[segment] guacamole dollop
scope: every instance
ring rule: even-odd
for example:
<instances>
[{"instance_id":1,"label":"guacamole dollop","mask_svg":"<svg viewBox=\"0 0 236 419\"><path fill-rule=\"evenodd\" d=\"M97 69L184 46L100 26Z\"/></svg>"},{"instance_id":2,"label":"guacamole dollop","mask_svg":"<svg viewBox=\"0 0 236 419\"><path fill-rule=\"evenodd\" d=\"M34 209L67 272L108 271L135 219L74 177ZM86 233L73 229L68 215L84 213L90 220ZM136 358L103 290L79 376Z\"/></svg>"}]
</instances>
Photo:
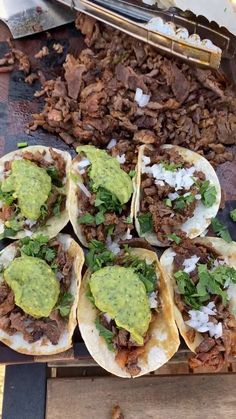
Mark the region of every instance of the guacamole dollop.
<instances>
[{"instance_id":1,"label":"guacamole dollop","mask_svg":"<svg viewBox=\"0 0 236 419\"><path fill-rule=\"evenodd\" d=\"M22 215L28 219L35 221L40 217L40 207L47 201L51 188L51 177L47 173L45 169L39 167L30 161L25 160L14 160L12 164L12 171L9 177L4 180L1 187L3 192L10 192L14 191L18 201L18 205L21 211Z\"/></svg>"},{"instance_id":2,"label":"guacamole dollop","mask_svg":"<svg viewBox=\"0 0 236 419\"><path fill-rule=\"evenodd\" d=\"M108 314L116 322L117 326L129 331L133 340L137 343L141 345L143 344L143 335L147 332L151 318L151 312L148 299L144 285L132 268L127 268L119 266L107 266L93 273L90 278L89 284L91 292L94 298L96 307L103 312Z\"/></svg>"},{"instance_id":3,"label":"guacamole dollop","mask_svg":"<svg viewBox=\"0 0 236 419\"><path fill-rule=\"evenodd\" d=\"M23 256L21 257L15 258L4 272L4 279L13 291L16 305L20 307L26 313L34 317L48 317L57 302L60 290L59 284L53 271L45 261L41 259L29 256Z\"/></svg>"},{"instance_id":4,"label":"guacamole dollop","mask_svg":"<svg viewBox=\"0 0 236 419\"><path fill-rule=\"evenodd\" d=\"M91 167L89 175L92 180L94 184L95 189L102 187L106 189L117 197L121 204L124 204L128 202L132 194L133 190L132 182L130 176L124 171L120 167L120 165L117 159L108 155L106 151L98 149L96 147L88 145L89 146L80 146L75 150L79 153L83 151L91 163Z\"/></svg>"}]
</instances>

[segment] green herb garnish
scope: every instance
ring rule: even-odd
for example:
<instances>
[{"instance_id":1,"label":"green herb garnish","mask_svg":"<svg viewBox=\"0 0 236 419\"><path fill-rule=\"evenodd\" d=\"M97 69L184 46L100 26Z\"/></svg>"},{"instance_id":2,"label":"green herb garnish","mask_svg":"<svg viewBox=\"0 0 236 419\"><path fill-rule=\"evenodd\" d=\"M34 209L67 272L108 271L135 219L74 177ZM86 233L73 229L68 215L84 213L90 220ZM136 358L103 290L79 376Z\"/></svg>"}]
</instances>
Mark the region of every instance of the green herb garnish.
<instances>
[{"instance_id":1,"label":"green herb garnish","mask_svg":"<svg viewBox=\"0 0 236 419\"><path fill-rule=\"evenodd\" d=\"M180 243L182 239L174 233L172 234L167 235L167 238L172 241L173 241L177 244L178 244Z\"/></svg>"},{"instance_id":2,"label":"green herb garnish","mask_svg":"<svg viewBox=\"0 0 236 419\"><path fill-rule=\"evenodd\" d=\"M183 165L181 164L176 164L172 162L160 161L161 165L165 168L165 170L174 172L177 171L178 168L182 168Z\"/></svg>"},{"instance_id":3,"label":"green herb garnish","mask_svg":"<svg viewBox=\"0 0 236 419\"><path fill-rule=\"evenodd\" d=\"M216 202L216 198L217 194L216 187L213 185L211 185L209 180L207 180L203 182L200 187L199 192L201 194L202 202L206 207L210 207Z\"/></svg>"},{"instance_id":4,"label":"green herb garnish","mask_svg":"<svg viewBox=\"0 0 236 419\"><path fill-rule=\"evenodd\" d=\"M28 143L26 142L18 142L17 145L18 148L23 148L28 146Z\"/></svg>"},{"instance_id":5,"label":"green herb garnish","mask_svg":"<svg viewBox=\"0 0 236 419\"><path fill-rule=\"evenodd\" d=\"M99 212L104 212L102 213L110 212L114 212L120 214L122 211L122 206L120 202L116 196L104 188L100 187L99 187L96 193L96 199L94 204L98 209Z\"/></svg>"},{"instance_id":6,"label":"green herb garnish","mask_svg":"<svg viewBox=\"0 0 236 419\"><path fill-rule=\"evenodd\" d=\"M128 246L126 246L125 249L126 254L124 260L124 266L133 268L134 270L138 275L140 279L144 284L146 289L146 291L148 294L156 290L157 282L156 270L156 266L155 263L149 264L146 263L145 259L141 259L133 254L132 253Z\"/></svg>"},{"instance_id":7,"label":"green herb garnish","mask_svg":"<svg viewBox=\"0 0 236 419\"><path fill-rule=\"evenodd\" d=\"M86 263L87 265L93 272L98 270L102 268L103 266L112 265L114 260L115 256L112 252L107 249L104 243L96 240L92 240L89 244L89 250L86 256Z\"/></svg>"},{"instance_id":8,"label":"green herb garnish","mask_svg":"<svg viewBox=\"0 0 236 419\"><path fill-rule=\"evenodd\" d=\"M172 201L168 198L164 200L164 204L169 207L172 207Z\"/></svg>"},{"instance_id":9,"label":"green herb garnish","mask_svg":"<svg viewBox=\"0 0 236 419\"><path fill-rule=\"evenodd\" d=\"M46 217L48 213L48 208L46 204L45 204L41 206L40 211L40 219L41 217L43 221Z\"/></svg>"},{"instance_id":10,"label":"green herb garnish","mask_svg":"<svg viewBox=\"0 0 236 419\"><path fill-rule=\"evenodd\" d=\"M131 180L134 176L135 178L136 172L135 170L134 170L130 170L129 175L131 178Z\"/></svg>"},{"instance_id":11,"label":"green herb garnish","mask_svg":"<svg viewBox=\"0 0 236 419\"><path fill-rule=\"evenodd\" d=\"M13 192L3 192L0 187L0 200L4 202L7 206L11 206L16 199L13 195Z\"/></svg>"},{"instance_id":12,"label":"green herb garnish","mask_svg":"<svg viewBox=\"0 0 236 419\"><path fill-rule=\"evenodd\" d=\"M193 194L189 193L188 195L184 196L184 195L179 197L179 198L174 201L174 209L184 209L186 205L193 202L195 198L195 196Z\"/></svg>"},{"instance_id":13,"label":"green herb garnish","mask_svg":"<svg viewBox=\"0 0 236 419\"><path fill-rule=\"evenodd\" d=\"M145 214L141 214L138 216L138 220L140 225L140 230L141 234L146 234L144 233L151 232L153 230L153 226L152 215L151 213L147 213Z\"/></svg>"},{"instance_id":14,"label":"green herb garnish","mask_svg":"<svg viewBox=\"0 0 236 419\"><path fill-rule=\"evenodd\" d=\"M57 198L57 199L53 207L53 212L54 216L59 217L61 213L61 207L62 199L62 195L59 195Z\"/></svg>"},{"instance_id":15,"label":"green herb garnish","mask_svg":"<svg viewBox=\"0 0 236 419\"><path fill-rule=\"evenodd\" d=\"M69 292L65 292L65 293L60 295L56 307L55 305L55 309L58 309L62 317L65 317L69 315L74 299L73 295Z\"/></svg>"},{"instance_id":16,"label":"green herb garnish","mask_svg":"<svg viewBox=\"0 0 236 419\"><path fill-rule=\"evenodd\" d=\"M230 216L233 221L236 222L236 209L230 211Z\"/></svg>"},{"instance_id":17,"label":"green herb garnish","mask_svg":"<svg viewBox=\"0 0 236 419\"><path fill-rule=\"evenodd\" d=\"M53 166L51 166L47 168L47 172L50 177L51 177L52 183L54 185L59 188L63 186L63 184L59 176L59 172L57 168Z\"/></svg>"},{"instance_id":18,"label":"green herb garnish","mask_svg":"<svg viewBox=\"0 0 236 419\"><path fill-rule=\"evenodd\" d=\"M112 340L114 337L114 336L113 332L112 332L103 326L100 322L99 317L97 317L95 321L95 324L98 331L99 331L99 335L103 337L105 340L109 350L114 351L114 347L112 341Z\"/></svg>"},{"instance_id":19,"label":"green herb garnish","mask_svg":"<svg viewBox=\"0 0 236 419\"><path fill-rule=\"evenodd\" d=\"M213 230L217 235L217 236L222 238L224 240L229 243L232 242L232 239L229 232L227 227L216 218L212 218L211 222L211 226Z\"/></svg>"},{"instance_id":20,"label":"green herb garnish","mask_svg":"<svg viewBox=\"0 0 236 419\"><path fill-rule=\"evenodd\" d=\"M43 235L39 235L33 238L27 237L22 238L20 241L20 248L21 254L25 254L29 256L36 257L44 260L49 263L53 261L55 259L56 255L56 250L48 245L49 239L49 237Z\"/></svg>"},{"instance_id":21,"label":"green herb garnish","mask_svg":"<svg viewBox=\"0 0 236 419\"><path fill-rule=\"evenodd\" d=\"M129 224L133 223L132 222L131 216L129 215L124 222L124 223Z\"/></svg>"}]
</instances>

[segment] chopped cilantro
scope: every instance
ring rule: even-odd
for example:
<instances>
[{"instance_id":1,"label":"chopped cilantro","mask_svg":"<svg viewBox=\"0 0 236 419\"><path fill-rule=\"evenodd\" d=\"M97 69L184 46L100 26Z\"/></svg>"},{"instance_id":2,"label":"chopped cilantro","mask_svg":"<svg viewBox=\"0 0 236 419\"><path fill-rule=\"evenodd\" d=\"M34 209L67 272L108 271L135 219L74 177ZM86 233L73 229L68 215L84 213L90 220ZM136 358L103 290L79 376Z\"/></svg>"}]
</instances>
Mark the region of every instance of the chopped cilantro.
<instances>
[{"instance_id":1,"label":"chopped cilantro","mask_svg":"<svg viewBox=\"0 0 236 419\"><path fill-rule=\"evenodd\" d=\"M230 216L233 221L236 222L236 209L230 211Z\"/></svg>"},{"instance_id":2,"label":"chopped cilantro","mask_svg":"<svg viewBox=\"0 0 236 419\"><path fill-rule=\"evenodd\" d=\"M190 193L191 194L189 194L185 196L181 196L174 201L174 209L184 209L186 205L193 202L195 198L194 195Z\"/></svg>"},{"instance_id":3,"label":"chopped cilantro","mask_svg":"<svg viewBox=\"0 0 236 419\"><path fill-rule=\"evenodd\" d=\"M51 166L47 168L47 172L50 177L51 177L52 183L54 185L59 188L63 186L63 184L59 176L59 174L58 170L55 166Z\"/></svg>"},{"instance_id":4,"label":"chopped cilantro","mask_svg":"<svg viewBox=\"0 0 236 419\"><path fill-rule=\"evenodd\" d=\"M124 260L124 266L133 268L145 286L146 290L148 294L156 290L157 280L155 263L149 264L146 263L145 259L141 259L131 253L129 248L126 245L125 249L126 253Z\"/></svg>"},{"instance_id":5,"label":"chopped cilantro","mask_svg":"<svg viewBox=\"0 0 236 419\"><path fill-rule=\"evenodd\" d=\"M129 215L124 222L124 223L129 224L133 223L132 222L131 216Z\"/></svg>"},{"instance_id":6,"label":"chopped cilantro","mask_svg":"<svg viewBox=\"0 0 236 419\"><path fill-rule=\"evenodd\" d=\"M172 241L173 241L177 244L178 244L180 243L182 239L174 233L172 234L167 235L167 238Z\"/></svg>"},{"instance_id":7,"label":"chopped cilantro","mask_svg":"<svg viewBox=\"0 0 236 419\"><path fill-rule=\"evenodd\" d=\"M138 222L139 220L141 234L144 234L153 230L152 214L151 213L148 213L144 214L140 214L138 217Z\"/></svg>"},{"instance_id":8,"label":"chopped cilantro","mask_svg":"<svg viewBox=\"0 0 236 419\"><path fill-rule=\"evenodd\" d=\"M24 222L25 221L19 220L18 220L15 218L5 222L5 226L9 229L11 229L17 232L21 230L23 228Z\"/></svg>"},{"instance_id":9,"label":"chopped cilantro","mask_svg":"<svg viewBox=\"0 0 236 419\"><path fill-rule=\"evenodd\" d=\"M49 238L47 236L41 235L37 236L33 238L27 237L21 239L20 242L20 248L21 254L25 254L28 256L36 257L44 260L49 263L53 262L56 256L56 250L48 245Z\"/></svg>"},{"instance_id":10,"label":"chopped cilantro","mask_svg":"<svg viewBox=\"0 0 236 419\"><path fill-rule=\"evenodd\" d=\"M65 293L60 295L56 307L55 305L55 309L58 309L62 317L65 317L69 315L74 299L73 295L69 292L65 292Z\"/></svg>"},{"instance_id":11,"label":"chopped cilantro","mask_svg":"<svg viewBox=\"0 0 236 419\"><path fill-rule=\"evenodd\" d=\"M0 235L0 239L7 238L11 236L13 237L16 236L17 232L17 231L10 228L4 228L4 232Z\"/></svg>"},{"instance_id":12,"label":"chopped cilantro","mask_svg":"<svg viewBox=\"0 0 236 419\"><path fill-rule=\"evenodd\" d=\"M96 240L92 240L89 244L89 250L86 256L86 263L87 265L93 272L98 270L102 268L103 266L112 265L115 255L110 251L106 248L105 244L101 242Z\"/></svg>"},{"instance_id":13,"label":"chopped cilantro","mask_svg":"<svg viewBox=\"0 0 236 419\"><path fill-rule=\"evenodd\" d=\"M62 195L59 195L54 205L53 210L53 214L57 217L59 217L61 213L61 207L62 199Z\"/></svg>"},{"instance_id":14,"label":"chopped cilantro","mask_svg":"<svg viewBox=\"0 0 236 419\"><path fill-rule=\"evenodd\" d=\"M183 165L181 164L176 164L172 162L160 161L162 162L160 162L165 169L165 170L174 172L177 171L178 168L182 168Z\"/></svg>"},{"instance_id":15,"label":"chopped cilantro","mask_svg":"<svg viewBox=\"0 0 236 419\"><path fill-rule=\"evenodd\" d=\"M103 187L99 187L96 193L96 199L94 204L98 209L99 212L103 212L104 213L109 211L121 214L122 210L122 206L120 202L116 196L104 188Z\"/></svg>"},{"instance_id":16,"label":"chopped cilantro","mask_svg":"<svg viewBox=\"0 0 236 419\"><path fill-rule=\"evenodd\" d=\"M208 180L207 180L203 182L200 187L199 192L201 194L202 202L206 207L210 207L215 203L216 199L217 193L216 189L214 185L210 185L210 181Z\"/></svg>"},{"instance_id":17,"label":"chopped cilantro","mask_svg":"<svg viewBox=\"0 0 236 419\"><path fill-rule=\"evenodd\" d=\"M106 342L107 345L109 350L114 351L114 347L112 341L112 340L114 337L114 336L113 332L112 332L103 326L100 322L99 317L97 317L95 321L95 325L98 331L99 331L99 335L103 337Z\"/></svg>"},{"instance_id":18,"label":"chopped cilantro","mask_svg":"<svg viewBox=\"0 0 236 419\"><path fill-rule=\"evenodd\" d=\"M172 201L168 198L164 200L165 205L169 207L172 207Z\"/></svg>"},{"instance_id":19,"label":"chopped cilantro","mask_svg":"<svg viewBox=\"0 0 236 419\"><path fill-rule=\"evenodd\" d=\"M93 224L95 221L95 217L92 215L88 213L85 214L78 218L78 223L81 224Z\"/></svg>"},{"instance_id":20,"label":"chopped cilantro","mask_svg":"<svg viewBox=\"0 0 236 419\"><path fill-rule=\"evenodd\" d=\"M43 220L45 219L48 213L48 209L46 204L45 204L41 206L40 211L40 216L42 219Z\"/></svg>"},{"instance_id":21,"label":"chopped cilantro","mask_svg":"<svg viewBox=\"0 0 236 419\"><path fill-rule=\"evenodd\" d=\"M110 225L106 225L105 227L105 231L107 235L107 236L111 236L113 234L115 226L116 225L112 224Z\"/></svg>"},{"instance_id":22,"label":"chopped cilantro","mask_svg":"<svg viewBox=\"0 0 236 419\"><path fill-rule=\"evenodd\" d=\"M227 227L216 218L212 218L211 222L211 226L214 232L220 237L224 240L229 243L233 240L232 239L228 230Z\"/></svg>"},{"instance_id":23,"label":"chopped cilantro","mask_svg":"<svg viewBox=\"0 0 236 419\"><path fill-rule=\"evenodd\" d=\"M231 283L236 283L236 271L233 267L225 266L219 266L212 270L208 272L207 265L202 264L197 265L198 273L198 281L195 285L188 274L182 271L177 271L174 275L180 294L183 295L183 299L186 304L192 308L199 309L204 301L209 301L212 295L217 295L221 297L223 304L227 304L227 293L224 289L226 281L230 280Z\"/></svg>"},{"instance_id":24,"label":"chopped cilantro","mask_svg":"<svg viewBox=\"0 0 236 419\"><path fill-rule=\"evenodd\" d=\"M7 206L11 206L16 198L13 196L13 192L3 192L0 186L0 200L4 202Z\"/></svg>"},{"instance_id":25,"label":"chopped cilantro","mask_svg":"<svg viewBox=\"0 0 236 419\"><path fill-rule=\"evenodd\" d=\"M136 171L134 170L130 170L129 175L131 178L135 177L136 173Z\"/></svg>"},{"instance_id":26,"label":"chopped cilantro","mask_svg":"<svg viewBox=\"0 0 236 419\"><path fill-rule=\"evenodd\" d=\"M105 219L103 212L99 212L95 215L95 219L96 225L100 225L100 224L104 223Z\"/></svg>"}]
</instances>

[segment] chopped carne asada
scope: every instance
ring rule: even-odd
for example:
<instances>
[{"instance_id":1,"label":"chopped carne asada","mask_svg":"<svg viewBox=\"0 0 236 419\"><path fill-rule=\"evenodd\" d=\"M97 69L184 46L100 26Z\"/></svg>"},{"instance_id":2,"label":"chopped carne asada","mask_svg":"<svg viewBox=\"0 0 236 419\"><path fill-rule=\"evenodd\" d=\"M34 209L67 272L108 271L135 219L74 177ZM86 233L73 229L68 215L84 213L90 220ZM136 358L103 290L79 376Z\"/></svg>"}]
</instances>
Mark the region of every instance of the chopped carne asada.
<instances>
[{"instance_id":1,"label":"chopped carne asada","mask_svg":"<svg viewBox=\"0 0 236 419\"><path fill-rule=\"evenodd\" d=\"M228 264L228 258L224 257L208 243L206 244L186 240L181 242L181 246L174 245L172 249L174 258L173 261L173 273L176 283L174 296L176 305L181 313L184 321L188 328L186 335L190 343L194 342L197 333L201 335L202 342L195 348L196 355L189 360L190 368L206 367L218 371L220 370L229 357L236 354L236 320L235 316L231 310L231 303L230 299L235 292L236 282L236 269Z\"/></svg>"},{"instance_id":2,"label":"chopped carne asada","mask_svg":"<svg viewBox=\"0 0 236 419\"><path fill-rule=\"evenodd\" d=\"M202 205L207 208L212 207L215 203L217 199L217 190L215 185L210 181L206 179L206 175L180 154L180 148L176 147L164 148L153 148L145 147L142 156L141 170L140 201L140 207L137 216L140 227L141 236L147 233L154 233L158 241L163 245L168 245L171 240L176 242L176 237L182 237L181 229L185 222L194 217L197 206Z\"/></svg>"},{"instance_id":3,"label":"chopped carne asada","mask_svg":"<svg viewBox=\"0 0 236 419\"><path fill-rule=\"evenodd\" d=\"M2 266L0 289L0 329L13 337L17 333L22 333L24 340L29 343L34 343L45 337L50 341L52 345L57 345L62 334L67 326L68 318L74 298L70 291L72 279L72 269L74 260L65 249L60 241L55 238L50 240L45 236L39 235L33 239L26 237L15 243L13 253L15 254L13 262L9 260L7 269ZM17 289L12 290L10 279L14 276L17 282L16 274L12 267L14 262L22 262L18 267L18 275L21 275L21 281L25 281L25 277L27 270L26 263L31 263L34 270L34 274L37 275L37 263L41 261L51 275L55 275L55 280L59 285L58 291L59 295L53 308L48 316L34 316L28 312L33 308L29 305L34 303L32 298L32 302L27 301L29 308L24 311L22 303L23 299L19 297ZM4 259L4 250L2 255L0 261L3 257L6 264L7 254ZM36 298L37 291L34 288L34 298ZM49 297L49 289L47 289L47 300ZM23 267L24 271L20 271L19 266ZM30 289L28 288L28 295L30 295ZM19 300L20 306L15 302ZM43 304L41 300L41 310ZM44 305L46 300L44 298Z\"/></svg>"},{"instance_id":4,"label":"chopped carne asada","mask_svg":"<svg viewBox=\"0 0 236 419\"><path fill-rule=\"evenodd\" d=\"M83 14L79 14L76 20L76 26L85 36L86 49L82 50L78 57L68 54L64 66L64 75L54 80L46 80L40 92L35 96L46 96L43 110L39 113L34 114L30 129L34 130L39 127L58 134L64 141L76 147L80 144L93 144L104 149L113 137L118 142L123 141L134 142L136 147L141 144L153 144L157 145L169 143L186 147L203 155L215 166L233 158L233 153L225 147L236 143L236 104L235 93L222 74L193 67L175 59L162 56L154 48L110 27L106 26ZM143 108L135 99L138 88L150 99Z\"/></svg>"}]
</instances>

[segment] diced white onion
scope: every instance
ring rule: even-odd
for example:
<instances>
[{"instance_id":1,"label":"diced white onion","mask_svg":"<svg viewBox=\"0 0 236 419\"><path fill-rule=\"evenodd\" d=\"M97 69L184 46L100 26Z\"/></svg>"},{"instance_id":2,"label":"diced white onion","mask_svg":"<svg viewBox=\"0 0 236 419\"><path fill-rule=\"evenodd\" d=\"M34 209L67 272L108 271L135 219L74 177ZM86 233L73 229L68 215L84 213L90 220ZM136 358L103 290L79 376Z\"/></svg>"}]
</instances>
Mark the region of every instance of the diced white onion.
<instances>
[{"instance_id":1,"label":"diced white onion","mask_svg":"<svg viewBox=\"0 0 236 419\"><path fill-rule=\"evenodd\" d=\"M37 222L38 221L29 220L31 219L26 219L25 222L26 225L30 228L36 224Z\"/></svg>"},{"instance_id":2,"label":"diced white onion","mask_svg":"<svg viewBox=\"0 0 236 419\"><path fill-rule=\"evenodd\" d=\"M170 193L168 194L168 198L172 201L173 201L179 198L179 194L176 192L174 193Z\"/></svg>"},{"instance_id":3,"label":"diced white onion","mask_svg":"<svg viewBox=\"0 0 236 419\"><path fill-rule=\"evenodd\" d=\"M201 194L196 194L195 197L196 200L201 200Z\"/></svg>"},{"instance_id":4,"label":"diced white onion","mask_svg":"<svg viewBox=\"0 0 236 419\"><path fill-rule=\"evenodd\" d=\"M195 181L193 175L196 170L194 166L187 168L178 168L175 172L165 169L161 163L152 165L153 166L148 166L143 159L142 169L142 173L147 173L152 175L155 179L155 183L160 186L160 182L165 182L175 189L176 191L180 190L184 188L189 190Z\"/></svg>"},{"instance_id":5,"label":"diced white onion","mask_svg":"<svg viewBox=\"0 0 236 419\"><path fill-rule=\"evenodd\" d=\"M222 336L222 323L220 322L216 323L216 324L209 320L209 315L213 317L216 313L216 310L214 302L209 302L207 306L204 306L199 309L201 310L190 310L189 312L190 318L191 319L185 322L187 325L201 333L209 332L210 337L215 337L216 339Z\"/></svg>"},{"instance_id":6,"label":"diced white onion","mask_svg":"<svg viewBox=\"0 0 236 419\"><path fill-rule=\"evenodd\" d=\"M33 235L33 232L29 230L25 230L25 235L29 237Z\"/></svg>"},{"instance_id":7,"label":"diced white onion","mask_svg":"<svg viewBox=\"0 0 236 419\"><path fill-rule=\"evenodd\" d=\"M63 278L63 274L61 272L57 272L56 275L56 276L59 281Z\"/></svg>"},{"instance_id":8,"label":"diced white onion","mask_svg":"<svg viewBox=\"0 0 236 419\"><path fill-rule=\"evenodd\" d=\"M152 292L149 296L149 304L150 308L157 308L158 303L157 300L157 296L156 292Z\"/></svg>"},{"instance_id":9,"label":"diced white onion","mask_svg":"<svg viewBox=\"0 0 236 419\"><path fill-rule=\"evenodd\" d=\"M79 172L80 175L83 175L85 173L85 169L80 169Z\"/></svg>"},{"instance_id":10,"label":"diced white onion","mask_svg":"<svg viewBox=\"0 0 236 419\"><path fill-rule=\"evenodd\" d=\"M156 183L156 185L160 186L164 186L165 185L164 181L160 181L162 180L154 182Z\"/></svg>"},{"instance_id":11,"label":"diced white onion","mask_svg":"<svg viewBox=\"0 0 236 419\"><path fill-rule=\"evenodd\" d=\"M108 314L109 313L103 313L103 317L104 317L108 324L110 323L112 319Z\"/></svg>"},{"instance_id":12,"label":"diced white onion","mask_svg":"<svg viewBox=\"0 0 236 419\"><path fill-rule=\"evenodd\" d=\"M131 240L133 237L131 233L130 234L130 229L127 229L127 231L123 237L122 236L122 240Z\"/></svg>"},{"instance_id":13,"label":"diced white onion","mask_svg":"<svg viewBox=\"0 0 236 419\"><path fill-rule=\"evenodd\" d=\"M117 155L116 157L118 161L120 164L124 164L126 161L126 159L125 154L121 154L123 155Z\"/></svg>"},{"instance_id":14,"label":"diced white onion","mask_svg":"<svg viewBox=\"0 0 236 419\"><path fill-rule=\"evenodd\" d=\"M174 251L170 250L169 253L169 257L173 258L177 255L176 254Z\"/></svg>"},{"instance_id":15,"label":"diced white onion","mask_svg":"<svg viewBox=\"0 0 236 419\"><path fill-rule=\"evenodd\" d=\"M111 139L107 146L108 151L109 150L115 146L116 146L117 142L117 140L115 139Z\"/></svg>"},{"instance_id":16,"label":"diced white onion","mask_svg":"<svg viewBox=\"0 0 236 419\"><path fill-rule=\"evenodd\" d=\"M106 241L107 247L112 253L117 254L120 252L120 248L117 242L113 241L112 241L110 236L108 236Z\"/></svg>"},{"instance_id":17,"label":"diced white onion","mask_svg":"<svg viewBox=\"0 0 236 419\"><path fill-rule=\"evenodd\" d=\"M200 257L198 257L195 255L194 255L189 258L184 260L183 264L184 268L184 272L189 273L193 272L195 270L197 262L199 261Z\"/></svg>"},{"instance_id":18,"label":"diced white onion","mask_svg":"<svg viewBox=\"0 0 236 419\"><path fill-rule=\"evenodd\" d=\"M150 157L143 155L142 158L142 162L145 166L150 164L151 162L151 161Z\"/></svg>"},{"instance_id":19,"label":"diced white onion","mask_svg":"<svg viewBox=\"0 0 236 419\"><path fill-rule=\"evenodd\" d=\"M87 188L82 182L78 182L78 184L79 188L83 191L85 195L89 198L91 197L91 193L90 192Z\"/></svg>"},{"instance_id":20,"label":"diced white onion","mask_svg":"<svg viewBox=\"0 0 236 419\"><path fill-rule=\"evenodd\" d=\"M77 164L78 170L79 170L83 169L90 165L90 161L86 158L85 158L78 162L78 166Z\"/></svg>"},{"instance_id":21,"label":"diced white onion","mask_svg":"<svg viewBox=\"0 0 236 419\"><path fill-rule=\"evenodd\" d=\"M138 88L137 87L135 94L134 100L139 106L140 107L145 107L149 103L150 99L151 96L143 93L142 89Z\"/></svg>"}]
</instances>

